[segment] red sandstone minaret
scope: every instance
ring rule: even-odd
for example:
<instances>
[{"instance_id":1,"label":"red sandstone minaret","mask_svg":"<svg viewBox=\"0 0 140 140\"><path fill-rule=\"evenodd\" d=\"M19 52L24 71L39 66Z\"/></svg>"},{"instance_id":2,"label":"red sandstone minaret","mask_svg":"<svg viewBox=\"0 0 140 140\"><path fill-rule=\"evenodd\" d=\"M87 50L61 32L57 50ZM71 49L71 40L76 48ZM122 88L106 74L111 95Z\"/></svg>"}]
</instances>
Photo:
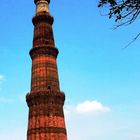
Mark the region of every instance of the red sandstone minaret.
<instances>
[{"instance_id":1,"label":"red sandstone minaret","mask_svg":"<svg viewBox=\"0 0 140 140\"><path fill-rule=\"evenodd\" d=\"M60 91L59 85L59 81L57 67L56 59L58 54L58 50L55 46L53 32L52 27L53 21L53 17L50 15L49 10L49 6L50 0L33 0L36 5L36 13L32 20L34 26L34 30L33 47L30 51L30 55L32 60L32 72L31 85L31 89L30 93L27 94L26 99L29 109L28 129L27 134L27 140L67 140L67 136L64 117L63 108L65 97L64 93Z\"/></svg>"}]
</instances>

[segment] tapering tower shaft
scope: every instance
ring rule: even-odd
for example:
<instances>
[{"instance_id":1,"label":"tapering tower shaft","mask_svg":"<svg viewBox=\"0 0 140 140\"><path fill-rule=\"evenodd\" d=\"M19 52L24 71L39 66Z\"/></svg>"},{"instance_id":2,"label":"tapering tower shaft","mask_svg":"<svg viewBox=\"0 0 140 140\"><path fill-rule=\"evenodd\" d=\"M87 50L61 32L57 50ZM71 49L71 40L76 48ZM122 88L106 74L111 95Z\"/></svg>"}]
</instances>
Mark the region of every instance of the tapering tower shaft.
<instances>
[{"instance_id":1,"label":"tapering tower shaft","mask_svg":"<svg viewBox=\"0 0 140 140\"><path fill-rule=\"evenodd\" d=\"M52 26L53 22L53 18L50 14L49 10L49 6L50 0L34 0L34 1L36 5L36 11L35 15L32 20L34 27L33 47L30 51L30 55L32 60L32 70L31 85L31 89L30 93L27 94L26 99L29 109L29 116L27 136L27 140L67 140L67 135L66 131L64 115L63 111L63 107L65 99L65 96L63 92L60 92L58 73L56 59L58 54L58 50L55 46L54 38L53 33Z\"/></svg>"}]
</instances>

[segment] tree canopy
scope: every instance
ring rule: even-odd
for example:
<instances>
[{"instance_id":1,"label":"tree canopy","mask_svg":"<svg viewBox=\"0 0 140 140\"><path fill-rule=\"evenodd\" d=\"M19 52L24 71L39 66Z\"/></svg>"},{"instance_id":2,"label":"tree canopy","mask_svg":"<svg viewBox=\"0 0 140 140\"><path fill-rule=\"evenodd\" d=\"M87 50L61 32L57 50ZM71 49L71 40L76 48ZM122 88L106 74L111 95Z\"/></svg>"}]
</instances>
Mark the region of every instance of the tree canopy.
<instances>
[{"instance_id":1,"label":"tree canopy","mask_svg":"<svg viewBox=\"0 0 140 140\"><path fill-rule=\"evenodd\" d=\"M124 25L128 25L134 22L138 17L140 13L140 0L100 0L98 6L98 7L109 6L109 12L107 14L109 17L110 18L114 17L116 22L117 22L120 23L115 26L118 27Z\"/></svg>"}]
</instances>

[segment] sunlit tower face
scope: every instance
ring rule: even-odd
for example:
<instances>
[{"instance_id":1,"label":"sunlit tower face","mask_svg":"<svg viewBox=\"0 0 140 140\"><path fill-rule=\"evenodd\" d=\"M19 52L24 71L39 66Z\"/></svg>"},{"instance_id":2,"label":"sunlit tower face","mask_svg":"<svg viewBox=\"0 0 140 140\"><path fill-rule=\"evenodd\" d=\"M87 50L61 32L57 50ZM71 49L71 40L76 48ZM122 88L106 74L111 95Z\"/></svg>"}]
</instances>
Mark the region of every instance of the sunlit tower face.
<instances>
[{"instance_id":1,"label":"sunlit tower face","mask_svg":"<svg viewBox=\"0 0 140 140\"><path fill-rule=\"evenodd\" d=\"M67 140L67 133L65 123L63 107L65 99L65 95L64 93L60 91L59 83L59 79L57 65L57 56L59 52L57 48L55 47L55 43L52 26L54 20L49 11L49 6L50 0L34 0L34 2L36 6L36 10L35 15L32 20L34 26L33 45L30 51L30 54L32 62L31 91L27 94L26 98L27 104L29 108L28 126L27 135L27 140Z\"/></svg>"},{"instance_id":2,"label":"sunlit tower face","mask_svg":"<svg viewBox=\"0 0 140 140\"><path fill-rule=\"evenodd\" d=\"M49 13L49 9L48 2L44 0L40 1L37 2L36 13L45 12Z\"/></svg>"}]
</instances>

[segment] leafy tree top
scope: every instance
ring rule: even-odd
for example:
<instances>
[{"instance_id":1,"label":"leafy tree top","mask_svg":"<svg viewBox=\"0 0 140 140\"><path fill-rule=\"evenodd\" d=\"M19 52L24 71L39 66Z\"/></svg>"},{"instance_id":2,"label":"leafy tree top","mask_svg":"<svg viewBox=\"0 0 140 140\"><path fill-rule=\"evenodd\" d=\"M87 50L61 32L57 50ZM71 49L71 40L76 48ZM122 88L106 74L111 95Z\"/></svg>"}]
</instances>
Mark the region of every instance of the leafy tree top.
<instances>
[{"instance_id":1,"label":"leafy tree top","mask_svg":"<svg viewBox=\"0 0 140 140\"><path fill-rule=\"evenodd\" d=\"M98 7L109 6L109 11L108 15L110 19L111 18L114 17L116 22L120 22L119 23L116 27L118 27L124 25L128 25L134 22L138 17L140 13L140 0L100 0L98 6Z\"/></svg>"}]
</instances>

